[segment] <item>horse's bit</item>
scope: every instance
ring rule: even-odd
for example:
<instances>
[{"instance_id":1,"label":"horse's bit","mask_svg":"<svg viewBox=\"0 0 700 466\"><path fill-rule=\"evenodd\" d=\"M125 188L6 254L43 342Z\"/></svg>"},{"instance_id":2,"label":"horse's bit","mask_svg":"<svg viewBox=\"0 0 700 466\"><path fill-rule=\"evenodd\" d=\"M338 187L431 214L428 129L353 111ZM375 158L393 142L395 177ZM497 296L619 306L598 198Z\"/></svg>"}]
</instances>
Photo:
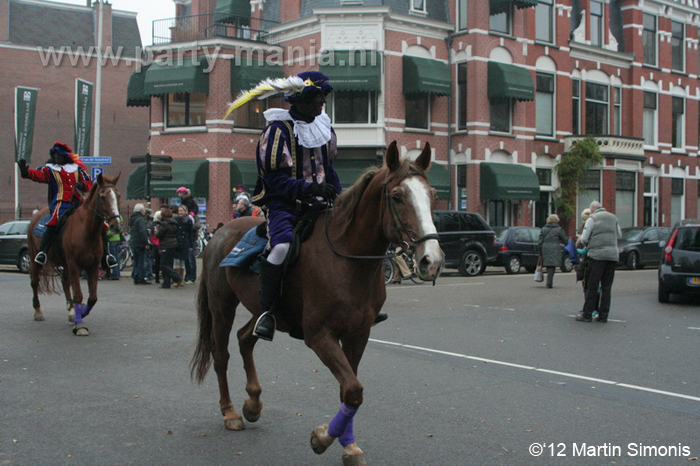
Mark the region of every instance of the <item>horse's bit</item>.
<instances>
[{"instance_id":1,"label":"horse's bit","mask_svg":"<svg viewBox=\"0 0 700 466\"><path fill-rule=\"evenodd\" d=\"M89 207L96 215L106 223L109 223L109 221L116 218L120 218L120 215L112 215L108 217L106 217L101 213L91 204ZM98 187L97 192L110 188L116 188L116 185L105 185L105 186Z\"/></svg>"}]
</instances>

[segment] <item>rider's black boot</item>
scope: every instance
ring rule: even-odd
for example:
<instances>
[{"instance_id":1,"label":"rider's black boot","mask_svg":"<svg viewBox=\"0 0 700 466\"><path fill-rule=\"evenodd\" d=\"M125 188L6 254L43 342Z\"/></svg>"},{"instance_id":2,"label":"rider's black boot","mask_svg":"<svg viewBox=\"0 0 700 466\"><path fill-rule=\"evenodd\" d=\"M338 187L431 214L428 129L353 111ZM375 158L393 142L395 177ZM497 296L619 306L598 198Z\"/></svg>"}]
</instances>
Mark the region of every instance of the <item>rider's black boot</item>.
<instances>
[{"instance_id":1,"label":"rider's black boot","mask_svg":"<svg viewBox=\"0 0 700 466\"><path fill-rule=\"evenodd\" d=\"M254 327L253 335L261 339L272 341L276 326L276 321L273 307L280 293L281 281L283 273L282 269L284 265L275 265L270 263L266 260L262 258L261 262L260 285L260 294L263 313L258 319Z\"/></svg>"},{"instance_id":2,"label":"rider's black boot","mask_svg":"<svg viewBox=\"0 0 700 466\"><path fill-rule=\"evenodd\" d=\"M45 265L47 258L47 252L52 243L57 231L57 227L52 225L47 227L41 239L39 250L34 260L38 264L41 266Z\"/></svg>"}]
</instances>

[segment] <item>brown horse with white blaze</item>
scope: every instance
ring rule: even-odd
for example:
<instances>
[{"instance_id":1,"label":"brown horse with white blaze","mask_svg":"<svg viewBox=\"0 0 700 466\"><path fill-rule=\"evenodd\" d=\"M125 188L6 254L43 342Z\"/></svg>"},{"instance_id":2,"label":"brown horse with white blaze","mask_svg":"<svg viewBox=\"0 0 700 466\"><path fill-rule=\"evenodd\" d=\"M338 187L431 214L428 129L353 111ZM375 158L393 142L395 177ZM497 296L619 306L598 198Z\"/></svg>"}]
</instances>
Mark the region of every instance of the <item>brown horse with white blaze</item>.
<instances>
[{"instance_id":1,"label":"brown horse with white blaze","mask_svg":"<svg viewBox=\"0 0 700 466\"><path fill-rule=\"evenodd\" d=\"M435 281L444 265L444 255L438 243L431 213L436 191L429 185L425 172L430 166L431 152L428 144L415 162L400 159L395 141L387 149L384 167L370 170L337 199L337 206L319 215L309 238L303 243L299 258L285 276L281 301L288 317L276 319L279 331L302 331L305 344L314 351L339 382L341 407L330 425L319 426L312 432L311 447L319 455L338 437L343 447L343 462L347 465L365 465L364 455L354 439L352 418L363 401L363 387L357 377L357 370L369 337L371 327L386 298L386 291L381 268L382 260L390 242L409 245L416 258L417 272L424 281ZM262 313L258 291L258 276L240 268L219 267L220 263L248 230L260 223L261 219L247 217L227 223L210 241L205 251L198 296L198 343L191 365L192 374L201 384L213 361L219 384L220 406L227 430L242 430L245 426L242 417L235 409L230 399L227 376L229 338L238 304L242 303L253 315L237 333L240 351L247 377L246 390L249 396L242 408L243 417L250 422L257 421L262 411L261 386L257 376L253 352L257 339L252 333L257 317Z\"/></svg>"},{"instance_id":2,"label":"brown horse with white blaze","mask_svg":"<svg viewBox=\"0 0 700 466\"><path fill-rule=\"evenodd\" d=\"M76 336L89 336L89 331L82 322L82 318L87 316L98 300L97 295L98 270L103 254L102 230L105 222L114 233L121 232L122 224L119 209L120 194L116 187L120 174L112 179L99 175L83 202L65 221L60 236L48 251L48 260L45 266L40 266L31 260L30 271L31 285L33 292L34 320L41 321L45 320L37 294L57 292L54 279L60 279L69 313L69 321L75 323L73 331ZM40 239L33 235L33 230L40 219L49 212L47 207L36 214L30 223L28 231L28 241L30 257L35 257ZM89 294L87 303L83 304L83 295L80 284L80 271L86 271Z\"/></svg>"}]
</instances>

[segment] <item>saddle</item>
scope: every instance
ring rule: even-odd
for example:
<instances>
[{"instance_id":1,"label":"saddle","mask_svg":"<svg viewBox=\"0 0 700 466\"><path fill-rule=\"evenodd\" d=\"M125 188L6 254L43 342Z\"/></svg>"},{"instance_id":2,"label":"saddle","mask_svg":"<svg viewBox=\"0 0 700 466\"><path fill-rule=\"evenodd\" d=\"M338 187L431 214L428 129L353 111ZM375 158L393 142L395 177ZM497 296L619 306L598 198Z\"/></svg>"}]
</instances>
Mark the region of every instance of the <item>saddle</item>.
<instances>
[{"instance_id":1,"label":"saddle","mask_svg":"<svg viewBox=\"0 0 700 466\"><path fill-rule=\"evenodd\" d=\"M234 247L230 253L220 262L219 267L236 267L244 269L256 274L260 274L260 258L266 257L267 235L267 221L250 229ZM293 239L283 265L282 289L284 285L284 277L289 269L298 261L300 255L302 243L310 237L315 223L323 209L311 209L298 221L293 230ZM303 340L303 332L301 328L295 325L285 306L279 306L280 297L275 305L277 315L287 323L290 337Z\"/></svg>"}]
</instances>

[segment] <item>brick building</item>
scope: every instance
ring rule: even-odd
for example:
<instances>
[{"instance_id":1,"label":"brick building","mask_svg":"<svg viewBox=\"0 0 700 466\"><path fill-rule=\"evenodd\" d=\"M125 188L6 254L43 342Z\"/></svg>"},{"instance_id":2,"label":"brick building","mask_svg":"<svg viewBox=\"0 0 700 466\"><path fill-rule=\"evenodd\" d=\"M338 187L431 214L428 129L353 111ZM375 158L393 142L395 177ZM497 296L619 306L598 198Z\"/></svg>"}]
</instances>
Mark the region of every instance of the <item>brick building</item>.
<instances>
[{"instance_id":1,"label":"brick building","mask_svg":"<svg viewBox=\"0 0 700 466\"><path fill-rule=\"evenodd\" d=\"M239 91L255 85L261 77L289 75L307 69L319 69L331 76L336 90L326 105L338 135L339 159L336 165L344 183L350 185L363 167L380 162L387 144L396 139L403 155L413 158L427 141L433 149L434 166L429 176L440 195L438 206L479 212L493 225L542 225L553 210L558 181L554 167L576 141L589 134L598 141L605 161L580 179L577 212L597 198L626 225L670 225L679 219L698 216L700 92L698 88L700 10L694 2L606 0L446 0L286 0L176 0L178 18L153 23L161 63L154 63L141 77L146 98L151 97L151 153L175 156L176 180L154 184L154 192L170 198L178 185L189 183L206 204L208 222L214 224L229 217L231 186L242 183L252 188L255 180L254 151L263 122L261 111L280 102L258 101L240 109L229 120L222 119L228 104ZM134 190L144 183L133 173ZM184 62L172 61L182 55Z\"/></svg>"},{"instance_id":2,"label":"brick building","mask_svg":"<svg viewBox=\"0 0 700 466\"><path fill-rule=\"evenodd\" d=\"M6 129L0 133L0 159L7 175L2 180L4 194L0 199L0 222L14 218L14 144L13 140L14 116L14 87L19 86L39 88L38 94L31 166L41 165L48 159L48 150L55 141L63 141L73 146L75 83L77 77L96 84L97 61L95 53L99 6L96 2L92 7L63 4L39 0L0 0L0 61L3 65L0 71L0 127ZM119 189L125 193L128 177L132 169L128 156L144 154L148 143L148 108L126 108L127 93L126 84L140 58L141 42L135 13L112 10L110 3L103 3L103 46L121 54L120 58L110 58L102 70L101 115L101 133L100 156L112 156L112 165L103 166L105 174L113 176L122 171ZM20 213L21 217L29 217L33 209L46 205L46 190L25 180L20 180L19 189ZM93 134L91 155L95 155ZM93 130L95 126L95 118L93 114Z\"/></svg>"}]
</instances>

